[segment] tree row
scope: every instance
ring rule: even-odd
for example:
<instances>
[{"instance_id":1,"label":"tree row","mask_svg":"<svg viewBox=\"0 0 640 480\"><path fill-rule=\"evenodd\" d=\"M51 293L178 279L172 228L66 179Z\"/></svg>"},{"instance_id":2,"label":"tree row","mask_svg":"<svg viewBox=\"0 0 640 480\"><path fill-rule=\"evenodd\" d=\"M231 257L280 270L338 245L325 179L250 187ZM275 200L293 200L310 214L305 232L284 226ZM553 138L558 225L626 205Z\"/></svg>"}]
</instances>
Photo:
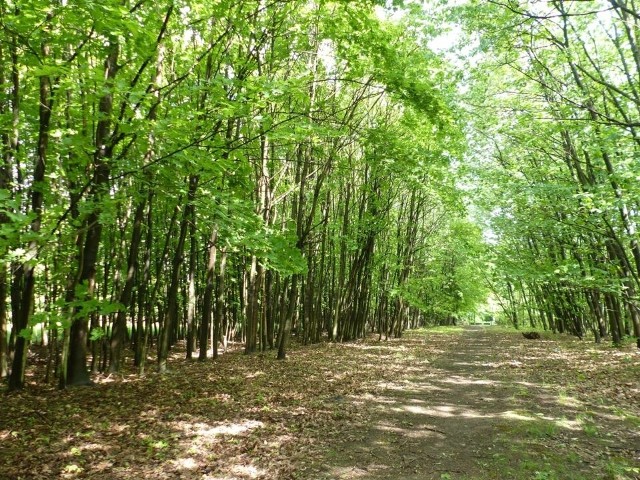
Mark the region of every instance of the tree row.
<instances>
[{"instance_id":1,"label":"tree row","mask_svg":"<svg viewBox=\"0 0 640 480\"><path fill-rule=\"evenodd\" d=\"M453 87L446 65L425 48L419 25L409 16L400 22L389 22L372 3L276 1L157 2L133 1L78 2L30 0L3 3L0 48L0 123L2 127L2 160L0 176L0 370L12 389L24 388L31 351L44 352L45 364L34 370L38 381L57 382L60 387L90 383L91 372L119 372L129 360L143 372L150 357L164 373L173 347L182 344L188 358L215 357L232 343L242 342L246 353L275 348L283 359L293 334L302 343L353 340L375 331L382 339L428 322L450 321L483 299L478 260L482 250L479 230L468 223L448 163L460 154L462 138L449 102Z\"/></svg>"}]
</instances>

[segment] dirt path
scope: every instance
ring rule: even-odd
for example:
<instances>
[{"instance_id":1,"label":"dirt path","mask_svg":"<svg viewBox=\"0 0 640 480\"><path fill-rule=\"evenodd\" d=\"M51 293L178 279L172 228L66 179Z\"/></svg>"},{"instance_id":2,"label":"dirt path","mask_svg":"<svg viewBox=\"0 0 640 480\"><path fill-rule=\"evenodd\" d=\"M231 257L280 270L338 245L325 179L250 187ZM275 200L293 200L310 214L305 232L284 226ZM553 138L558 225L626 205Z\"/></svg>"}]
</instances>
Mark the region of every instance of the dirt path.
<instances>
[{"instance_id":1,"label":"dirt path","mask_svg":"<svg viewBox=\"0 0 640 480\"><path fill-rule=\"evenodd\" d=\"M172 370L164 376L150 372L142 378L131 371L120 377L95 376L95 386L61 391L34 380L42 371L34 361L28 375L33 382L23 392L2 396L0 412L0 480L353 480L466 480L627 480L640 479L640 353L633 347L618 349L545 334L542 340L525 340L519 333L466 327L452 330L432 329L408 333L404 338L380 342L375 338L344 344L293 345L288 361L276 361L274 351L248 356L232 351L213 362L184 361L182 351L175 349L171 362Z\"/></svg>"},{"instance_id":2,"label":"dirt path","mask_svg":"<svg viewBox=\"0 0 640 480\"><path fill-rule=\"evenodd\" d=\"M355 423L336 448L327 453L325 479L501 479L508 478L545 479L640 478L640 426L612 413L612 402L591 389L584 399L571 389L558 369L575 370L582 358L571 358L564 347L551 341L528 341L518 335L497 334L478 327L468 327L460 334L426 336L421 347L415 345L408 355L427 355L430 364L409 368L394 381L379 384L377 391L365 397L372 423Z\"/></svg>"}]
</instances>

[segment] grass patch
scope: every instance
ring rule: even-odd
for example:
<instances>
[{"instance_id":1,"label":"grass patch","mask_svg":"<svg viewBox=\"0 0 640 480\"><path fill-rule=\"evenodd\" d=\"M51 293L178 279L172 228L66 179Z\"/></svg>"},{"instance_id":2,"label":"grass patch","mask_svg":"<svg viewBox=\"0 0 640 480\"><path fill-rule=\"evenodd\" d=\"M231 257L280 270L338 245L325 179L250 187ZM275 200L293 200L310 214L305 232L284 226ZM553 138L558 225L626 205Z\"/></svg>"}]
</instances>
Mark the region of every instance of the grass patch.
<instances>
[{"instance_id":1,"label":"grass patch","mask_svg":"<svg viewBox=\"0 0 640 480\"><path fill-rule=\"evenodd\" d=\"M615 458L609 460L606 465L605 470L609 478L613 480L631 480L639 478L640 474L640 467L635 467L629 464L627 460Z\"/></svg>"},{"instance_id":2,"label":"grass patch","mask_svg":"<svg viewBox=\"0 0 640 480\"><path fill-rule=\"evenodd\" d=\"M599 430L597 426L596 422L591 414L586 413L578 415L577 419L581 426L582 431L589 437L599 437Z\"/></svg>"},{"instance_id":3,"label":"grass patch","mask_svg":"<svg viewBox=\"0 0 640 480\"><path fill-rule=\"evenodd\" d=\"M523 444L512 448L512 453L506 457L499 457L490 462L482 462L481 465L484 472L481 476L473 477L479 480L510 478L510 480L590 480L594 478L591 474L581 473L577 467L580 462L580 458L570 452L567 456L561 455L539 453L527 450L527 446Z\"/></svg>"},{"instance_id":4,"label":"grass patch","mask_svg":"<svg viewBox=\"0 0 640 480\"><path fill-rule=\"evenodd\" d=\"M526 425L524 432L530 437L536 438L540 438L553 437L557 435L559 426L553 421L541 420L532 422Z\"/></svg>"},{"instance_id":5,"label":"grass patch","mask_svg":"<svg viewBox=\"0 0 640 480\"><path fill-rule=\"evenodd\" d=\"M623 409L618 407L614 407L613 410L615 415L631 424L634 428L640 428L640 417L633 414L629 413Z\"/></svg>"}]
</instances>

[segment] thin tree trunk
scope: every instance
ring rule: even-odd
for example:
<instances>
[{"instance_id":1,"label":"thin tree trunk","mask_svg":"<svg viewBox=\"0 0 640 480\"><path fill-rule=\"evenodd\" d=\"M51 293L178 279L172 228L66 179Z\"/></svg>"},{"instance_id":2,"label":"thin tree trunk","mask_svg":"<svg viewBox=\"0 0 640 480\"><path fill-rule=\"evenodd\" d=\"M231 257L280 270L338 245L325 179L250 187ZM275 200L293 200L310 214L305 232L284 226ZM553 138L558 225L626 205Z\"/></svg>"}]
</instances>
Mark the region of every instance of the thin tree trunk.
<instances>
[{"instance_id":1,"label":"thin tree trunk","mask_svg":"<svg viewBox=\"0 0 640 480\"><path fill-rule=\"evenodd\" d=\"M251 255L250 269L248 273L246 301L246 323L245 334L246 336L244 354L250 354L256 352L257 348L257 337L258 321L259 317L257 296L259 295L258 290L258 263L256 255Z\"/></svg>"},{"instance_id":2,"label":"thin tree trunk","mask_svg":"<svg viewBox=\"0 0 640 480\"><path fill-rule=\"evenodd\" d=\"M200 324L199 341L199 360L203 361L207 359L208 341L213 308L214 284L216 259L217 255L217 242L218 230L217 225L214 225L209 242L207 270L206 271L205 290L203 302L202 316ZM214 337L213 342L217 342Z\"/></svg>"},{"instance_id":3,"label":"thin tree trunk","mask_svg":"<svg viewBox=\"0 0 640 480\"><path fill-rule=\"evenodd\" d=\"M8 362L9 358L8 345L8 314L7 305L8 283L8 265L4 262L0 262L0 381L6 377L8 373ZM1 139L2 156L0 162L0 191L9 191L12 178L11 167L14 151L17 147L12 138L16 131L2 130ZM0 41L0 85L5 85L4 68L5 57L3 47L5 46ZM16 102L12 92L11 100L7 102L0 102L0 115L4 116L9 109L8 102ZM9 217L4 213L0 211L0 225L9 223ZM6 14L4 5L0 9L0 15L4 16ZM14 80L11 90L15 91L18 86Z\"/></svg>"},{"instance_id":4,"label":"thin tree trunk","mask_svg":"<svg viewBox=\"0 0 640 480\"><path fill-rule=\"evenodd\" d=\"M147 197L147 208L146 233L142 274L138 285L137 296L138 307L137 318L137 324L135 342L135 351L134 364L138 369L139 373L144 373L144 369L146 361L147 343L151 327L150 323L151 317L151 307L148 297L148 285L150 281L151 269L151 257L153 241L153 200L154 192L150 190Z\"/></svg>"},{"instance_id":5,"label":"thin tree trunk","mask_svg":"<svg viewBox=\"0 0 640 480\"><path fill-rule=\"evenodd\" d=\"M195 347L195 334L196 294L196 271L197 249L195 208L191 208L190 214L191 214L189 230L190 238L189 269L187 283L187 310L186 321L187 325L186 344L186 358L190 360L193 356L193 352Z\"/></svg>"},{"instance_id":6,"label":"thin tree trunk","mask_svg":"<svg viewBox=\"0 0 640 480\"><path fill-rule=\"evenodd\" d=\"M93 297L95 292L96 274L96 268L102 232L102 225L100 221L99 208L109 183L110 167L109 163L113 153L113 147L110 136L111 118L113 107L113 96L111 89L114 83L118 68L117 64L120 47L116 39L111 39L108 48L108 54L104 66L107 92L100 98L99 108L100 118L96 126L93 185L91 191L91 197L94 203L94 209L88 216L86 223L86 236L81 261L80 273L77 285L86 289L86 298L76 298L81 301ZM88 337L88 317L84 315L79 318L74 319L70 332L70 347L66 379L67 385L85 385L91 383L86 363L86 348Z\"/></svg>"},{"instance_id":7,"label":"thin tree trunk","mask_svg":"<svg viewBox=\"0 0 640 480\"><path fill-rule=\"evenodd\" d=\"M288 349L288 345L293 321L297 305L298 291L298 274L292 276L291 280L291 284L289 292L289 302L285 318L284 323L281 327L279 334L278 345L279 345L277 359L282 360L286 359L286 353Z\"/></svg>"},{"instance_id":8,"label":"thin tree trunk","mask_svg":"<svg viewBox=\"0 0 640 480\"><path fill-rule=\"evenodd\" d=\"M167 310L164 323L160 335L158 355L158 372L165 373L167 369L167 361L170 344L171 336L178 324L178 294L180 282L180 276L184 250L189 221L192 216L192 212L193 204L199 181L199 177L194 175L190 175L188 183L189 185L187 203L183 212L177 246L174 252L172 263L171 281L169 287L167 295Z\"/></svg>"},{"instance_id":9,"label":"thin tree trunk","mask_svg":"<svg viewBox=\"0 0 640 480\"><path fill-rule=\"evenodd\" d=\"M109 373L115 373L119 372L122 352L127 326L127 310L131 303L133 290L136 279L136 273L138 269L138 257L139 249L142 239L142 226L144 218L146 203L146 199L139 202L134 214L133 227L131 235L130 247L127 265L127 275L124 287L121 293L119 300L123 307L117 314L113 327L110 345L110 360Z\"/></svg>"},{"instance_id":10,"label":"thin tree trunk","mask_svg":"<svg viewBox=\"0 0 640 480\"><path fill-rule=\"evenodd\" d=\"M213 357L214 359L218 357L218 344L220 340L221 332L223 325L223 313L225 306L225 273L227 261L227 252L225 248L222 248L219 269L216 278L216 307L214 313L213 346ZM226 340L223 345L226 349Z\"/></svg>"},{"instance_id":11,"label":"thin tree trunk","mask_svg":"<svg viewBox=\"0 0 640 480\"><path fill-rule=\"evenodd\" d=\"M49 140L49 133L53 103L53 94L51 78L43 74L39 80L39 122L38 145L33 176L33 185L31 189L31 209L35 217L31 223L31 231L34 237L38 236L41 227L45 185L45 170ZM9 380L9 390L23 389L24 384L24 377L28 350L29 338L21 333L27 328L31 314L35 284L35 270L36 262L32 260L38 256L38 242L35 238L29 242L28 251L28 257L31 259L22 266L23 282L20 308L13 326L17 334L12 368ZM44 42L41 46L41 54L43 59L50 57L50 47ZM47 25L52 17L51 13L47 15Z\"/></svg>"}]
</instances>

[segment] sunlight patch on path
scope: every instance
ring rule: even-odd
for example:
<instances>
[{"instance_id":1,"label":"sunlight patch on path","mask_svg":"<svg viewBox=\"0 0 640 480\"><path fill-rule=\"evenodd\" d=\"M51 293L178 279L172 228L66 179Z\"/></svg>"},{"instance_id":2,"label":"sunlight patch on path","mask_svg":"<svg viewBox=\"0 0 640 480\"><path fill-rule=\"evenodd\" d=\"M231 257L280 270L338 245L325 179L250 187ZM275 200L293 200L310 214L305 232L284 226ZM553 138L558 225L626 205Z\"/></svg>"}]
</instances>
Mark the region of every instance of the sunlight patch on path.
<instances>
[{"instance_id":1,"label":"sunlight patch on path","mask_svg":"<svg viewBox=\"0 0 640 480\"><path fill-rule=\"evenodd\" d=\"M264 425L262 421L247 420L237 423L225 423L215 426L204 423L172 422L175 428L181 430L186 434L197 437L201 437L207 439L211 439L221 435L231 435L233 436L242 434L250 430L263 427Z\"/></svg>"},{"instance_id":2,"label":"sunlight patch on path","mask_svg":"<svg viewBox=\"0 0 640 480\"><path fill-rule=\"evenodd\" d=\"M393 408L390 410L399 413L403 412L434 417L449 418L455 417L472 418L491 418L497 416L492 414L485 414L475 409L450 405L443 405L431 407L430 408L417 405L405 405L399 408Z\"/></svg>"},{"instance_id":3,"label":"sunlight patch on path","mask_svg":"<svg viewBox=\"0 0 640 480\"><path fill-rule=\"evenodd\" d=\"M492 385L496 386L501 383L493 380L489 380L483 379L477 380L472 378L457 376L453 376L439 381L442 383L445 383L459 385Z\"/></svg>"}]
</instances>

